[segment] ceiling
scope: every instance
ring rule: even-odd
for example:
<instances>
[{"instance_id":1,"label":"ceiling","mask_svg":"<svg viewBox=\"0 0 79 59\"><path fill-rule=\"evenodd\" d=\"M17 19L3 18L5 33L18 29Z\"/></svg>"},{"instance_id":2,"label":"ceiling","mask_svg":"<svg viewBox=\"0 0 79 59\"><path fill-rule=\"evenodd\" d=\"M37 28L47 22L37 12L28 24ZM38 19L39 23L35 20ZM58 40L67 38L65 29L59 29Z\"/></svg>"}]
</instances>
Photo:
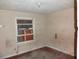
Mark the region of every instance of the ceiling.
<instances>
[{"instance_id":1,"label":"ceiling","mask_svg":"<svg viewBox=\"0 0 79 59\"><path fill-rule=\"evenodd\" d=\"M30 12L43 13L49 13L63 9L70 8L72 8L74 5L74 0L0 0L0 9L7 10L13 10L17 11Z\"/></svg>"}]
</instances>

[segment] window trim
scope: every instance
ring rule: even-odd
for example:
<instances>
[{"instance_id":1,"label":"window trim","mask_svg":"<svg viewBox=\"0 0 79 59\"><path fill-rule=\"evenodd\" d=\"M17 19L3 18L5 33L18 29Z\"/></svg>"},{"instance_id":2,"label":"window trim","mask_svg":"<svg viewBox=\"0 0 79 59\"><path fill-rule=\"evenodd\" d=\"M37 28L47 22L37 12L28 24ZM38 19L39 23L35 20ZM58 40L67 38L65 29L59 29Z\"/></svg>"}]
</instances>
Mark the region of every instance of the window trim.
<instances>
[{"instance_id":1,"label":"window trim","mask_svg":"<svg viewBox=\"0 0 79 59\"><path fill-rule=\"evenodd\" d=\"M16 43L23 43L28 42L35 41L34 38L35 32L35 28L34 24L35 24L34 18L22 17L17 17L15 18L16 30ZM24 19L32 20L33 30L33 40L26 41L22 42L18 42L17 37L18 32L17 31L17 20L19 19L21 19L26 20Z\"/></svg>"}]
</instances>

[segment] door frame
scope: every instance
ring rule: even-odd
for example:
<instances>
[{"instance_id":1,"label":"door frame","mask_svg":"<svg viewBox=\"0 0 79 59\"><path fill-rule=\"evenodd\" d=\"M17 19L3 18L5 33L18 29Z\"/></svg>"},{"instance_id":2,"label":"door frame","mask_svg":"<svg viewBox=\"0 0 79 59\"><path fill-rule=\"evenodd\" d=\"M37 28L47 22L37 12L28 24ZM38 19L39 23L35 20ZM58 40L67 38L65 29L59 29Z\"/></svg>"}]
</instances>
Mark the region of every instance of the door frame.
<instances>
[{"instance_id":1,"label":"door frame","mask_svg":"<svg viewBox=\"0 0 79 59\"><path fill-rule=\"evenodd\" d=\"M77 33L78 29L77 24L77 0L74 0L74 26L75 30L74 37L74 59L77 59Z\"/></svg>"}]
</instances>

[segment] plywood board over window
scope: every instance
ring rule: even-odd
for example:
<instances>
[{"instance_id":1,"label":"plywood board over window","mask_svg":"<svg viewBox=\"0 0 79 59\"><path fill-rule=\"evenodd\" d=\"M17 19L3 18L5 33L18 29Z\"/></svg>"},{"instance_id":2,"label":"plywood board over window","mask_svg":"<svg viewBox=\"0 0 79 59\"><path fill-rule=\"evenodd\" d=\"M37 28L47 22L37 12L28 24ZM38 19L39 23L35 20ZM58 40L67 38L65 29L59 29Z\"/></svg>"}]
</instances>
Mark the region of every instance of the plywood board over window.
<instances>
[{"instance_id":1,"label":"plywood board over window","mask_svg":"<svg viewBox=\"0 0 79 59\"><path fill-rule=\"evenodd\" d=\"M23 19L25 20L21 19L17 19L17 42L21 42L33 40L33 27L32 20Z\"/></svg>"}]
</instances>

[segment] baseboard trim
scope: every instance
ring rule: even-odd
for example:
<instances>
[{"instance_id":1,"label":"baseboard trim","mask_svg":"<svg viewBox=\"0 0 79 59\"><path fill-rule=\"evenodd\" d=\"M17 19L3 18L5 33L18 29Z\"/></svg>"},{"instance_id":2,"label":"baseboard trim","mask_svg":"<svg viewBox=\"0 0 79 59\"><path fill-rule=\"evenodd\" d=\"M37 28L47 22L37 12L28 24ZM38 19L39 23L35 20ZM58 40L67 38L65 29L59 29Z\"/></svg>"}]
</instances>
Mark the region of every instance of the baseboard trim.
<instances>
[{"instance_id":1,"label":"baseboard trim","mask_svg":"<svg viewBox=\"0 0 79 59\"><path fill-rule=\"evenodd\" d=\"M52 47L44 46L43 47L35 48L33 50L26 52L28 51L23 51L17 54L10 55L5 57L4 59L14 58L20 56L21 56L27 53L37 50L41 49L45 51L51 52L56 51L60 53L60 54L64 54L64 55L68 56L69 59L74 59L74 56L70 55L71 54L63 53L63 52Z\"/></svg>"},{"instance_id":2,"label":"baseboard trim","mask_svg":"<svg viewBox=\"0 0 79 59\"><path fill-rule=\"evenodd\" d=\"M16 56L29 52L35 50L46 47L51 48L53 51L53 49L57 51L61 52L67 55L73 56L75 56L71 54L66 51L63 51L57 48L50 46L46 45L48 46L42 46L35 48L31 49L31 50L19 52L17 55L16 53L8 56L2 57L5 59Z\"/></svg>"},{"instance_id":3,"label":"baseboard trim","mask_svg":"<svg viewBox=\"0 0 79 59\"><path fill-rule=\"evenodd\" d=\"M73 56L75 55L68 53L70 52L64 51L62 50L52 46L48 46L48 45L46 46L52 49L54 49L65 54Z\"/></svg>"},{"instance_id":4,"label":"baseboard trim","mask_svg":"<svg viewBox=\"0 0 79 59\"><path fill-rule=\"evenodd\" d=\"M39 49L44 47L46 46L39 46L41 47L37 47L27 51L23 51L18 53L14 53L14 54L3 57L5 59L16 56L29 52L34 50Z\"/></svg>"}]
</instances>

